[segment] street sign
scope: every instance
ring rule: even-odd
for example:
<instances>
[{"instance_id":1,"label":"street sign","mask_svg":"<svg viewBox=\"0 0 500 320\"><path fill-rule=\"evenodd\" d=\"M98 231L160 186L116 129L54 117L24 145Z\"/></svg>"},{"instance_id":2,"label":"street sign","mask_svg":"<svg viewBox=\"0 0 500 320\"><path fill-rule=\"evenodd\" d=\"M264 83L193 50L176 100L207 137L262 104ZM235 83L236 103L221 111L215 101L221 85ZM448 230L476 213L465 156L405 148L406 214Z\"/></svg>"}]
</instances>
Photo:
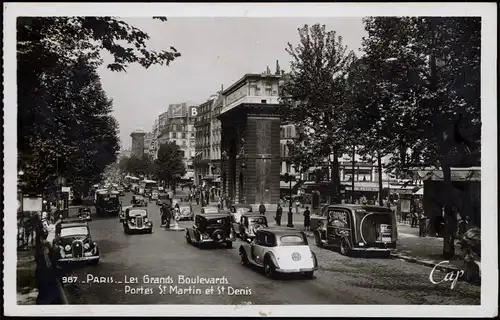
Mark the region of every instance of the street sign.
<instances>
[{"instance_id":1,"label":"street sign","mask_svg":"<svg viewBox=\"0 0 500 320\"><path fill-rule=\"evenodd\" d=\"M71 187L62 187L61 191L64 192L71 192Z\"/></svg>"}]
</instances>

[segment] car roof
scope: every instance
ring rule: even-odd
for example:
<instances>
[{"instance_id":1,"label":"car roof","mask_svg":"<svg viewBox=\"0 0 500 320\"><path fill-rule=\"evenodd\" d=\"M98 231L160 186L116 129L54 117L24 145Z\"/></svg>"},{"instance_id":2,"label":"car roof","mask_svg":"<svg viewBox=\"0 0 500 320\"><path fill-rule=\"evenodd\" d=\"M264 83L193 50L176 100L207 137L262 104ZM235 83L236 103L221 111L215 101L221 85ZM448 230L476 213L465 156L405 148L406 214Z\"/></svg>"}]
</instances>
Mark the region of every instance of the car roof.
<instances>
[{"instance_id":1,"label":"car roof","mask_svg":"<svg viewBox=\"0 0 500 320\"><path fill-rule=\"evenodd\" d=\"M219 213L211 213L213 214L207 213L203 213L198 214L196 215L201 216L208 219L223 218L229 217L232 216L228 213L221 212Z\"/></svg>"},{"instance_id":2,"label":"car roof","mask_svg":"<svg viewBox=\"0 0 500 320\"><path fill-rule=\"evenodd\" d=\"M180 205L178 206L185 205L191 205L191 203L189 202L178 202L176 203Z\"/></svg>"},{"instance_id":3,"label":"car roof","mask_svg":"<svg viewBox=\"0 0 500 320\"><path fill-rule=\"evenodd\" d=\"M300 230L292 228L276 227L266 227L268 228L264 228L257 230L260 231L267 231L273 233L278 236L287 235L303 235L303 232Z\"/></svg>"},{"instance_id":4,"label":"car roof","mask_svg":"<svg viewBox=\"0 0 500 320\"><path fill-rule=\"evenodd\" d=\"M356 204L335 204L331 205L328 205L328 207L342 208L346 209L359 210L373 211L382 212L388 212L392 211L391 209L383 206L370 205Z\"/></svg>"},{"instance_id":5,"label":"car roof","mask_svg":"<svg viewBox=\"0 0 500 320\"><path fill-rule=\"evenodd\" d=\"M88 227L88 224L85 222L64 222L62 223L61 224L61 228L81 227Z\"/></svg>"}]
</instances>

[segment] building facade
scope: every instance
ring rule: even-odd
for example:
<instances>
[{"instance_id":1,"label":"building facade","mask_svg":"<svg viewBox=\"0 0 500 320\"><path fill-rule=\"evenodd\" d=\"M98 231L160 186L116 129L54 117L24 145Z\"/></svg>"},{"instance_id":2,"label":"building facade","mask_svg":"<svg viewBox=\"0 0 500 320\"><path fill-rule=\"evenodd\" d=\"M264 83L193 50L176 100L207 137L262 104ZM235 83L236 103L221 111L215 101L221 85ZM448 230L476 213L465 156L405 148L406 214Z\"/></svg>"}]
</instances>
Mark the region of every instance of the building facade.
<instances>
[{"instance_id":1,"label":"building facade","mask_svg":"<svg viewBox=\"0 0 500 320\"><path fill-rule=\"evenodd\" d=\"M280 199L280 169L281 165L280 142L280 128L281 120L278 113L279 103L279 85L280 75L272 74L268 72L260 74L247 74L223 92L224 100L219 118L221 122L221 149L222 189L225 194L236 203L244 203L252 205L256 209L262 202L270 210L274 210Z\"/></svg>"},{"instance_id":2,"label":"building facade","mask_svg":"<svg viewBox=\"0 0 500 320\"><path fill-rule=\"evenodd\" d=\"M197 115L195 125L195 158L194 162L195 174L195 185L202 185L202 181L206 176L210 175L211 144L211 110L214 99L212 96L205 102L199 105L197 111Z\"/></svg>"},{"instance_id":3,"label":"building facade","mask_svg":"<svg viewBox=\"0 0 500 320\"><path fill-rule=\"evenodd\" d=\"M197 106L189 106L185 103L178 104L170 104L168 108L167 112L160 114L158 118L156 146L157 152L162 143L173 142L179 146L182 154L187 173L183 178L186 179L192 179L194 176L194 171L193 160L195 153L195 128L194 126L197 113Z\"/></svg>"},{"instance_id":4,"label":"building facade","mask_svg":"<svg viewBox=\"0 0 500 320\"><path fill-rule=\"evenodd\" d=\"M131 152L131 156L142 158L144 155L144 141L146 133L142 130L138 129L131 133L132 143Z\"/></svg>"},{"instance_id":5,"label":"building facade","mask_svg":"<svg viewBox=\"0 0 500 320\"><path fill-rule=\"evenodd\" d=\"M144 155L150 158L151 159L153 159L153 156L151 152L151 145L153 141L153 133L151 132L147 132L144 137Z\"/></svg>"}]
</instances>

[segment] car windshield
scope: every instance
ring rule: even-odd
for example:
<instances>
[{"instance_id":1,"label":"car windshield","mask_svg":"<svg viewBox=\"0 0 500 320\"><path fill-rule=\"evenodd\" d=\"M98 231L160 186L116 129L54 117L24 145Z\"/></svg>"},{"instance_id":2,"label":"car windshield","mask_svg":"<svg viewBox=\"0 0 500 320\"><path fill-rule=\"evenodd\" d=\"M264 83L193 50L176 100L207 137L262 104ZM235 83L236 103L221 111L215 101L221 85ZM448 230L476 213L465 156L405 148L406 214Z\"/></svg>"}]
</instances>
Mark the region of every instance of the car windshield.
<instances>
[{"instance_id":1,"label":"car windshield","mask_svg":"<svg viewBox=\"0 0 500 320\"><path fill-rule=\"evenodd\" d=\"M72 227L62 228L61 231L61 237L76 236L87 236L89 233L88 228L84 226L75 226L77 227Z\"/></svg>"},{"instance_id":2,"label":"car windshield","mask_svg":"<svg viewBox=\"0 0 500 320\"><path fill-rule=\"evenodd\" d=\"M207 213L217 213L219 212L218 208L214 207L204 207L204 212Z\"/></svg>"},{"instance_id":3,"label":"car windshield","mask_svg":"<svg viewBox=\"0 0 500 320\"><path fill-rule=\"evenodd\" d=\"M135 200L142 200L145 199L141 196L137 196L136 195Z\"/></svg>"},{"instance_id":4,"label":"car windshield","mask_svg":"<svg viewBox=\"0 0 500 320\"><path fill-rule=\"evenodd\" d=\"M145 210L130 210L128 214L130 217L145 216L147 215L147 211Z\"/></svg>"},{"instance_id":5,"label":"car windshield","mask_svg":"<svg viewBox=\"0 0 500 320\"><path fill-rule=\"evenodd\" d=\"M300 235L285 235L280 237L280 242L282 246L299 245L307 245L307 241Z\"/></svg>"}]
</instances>

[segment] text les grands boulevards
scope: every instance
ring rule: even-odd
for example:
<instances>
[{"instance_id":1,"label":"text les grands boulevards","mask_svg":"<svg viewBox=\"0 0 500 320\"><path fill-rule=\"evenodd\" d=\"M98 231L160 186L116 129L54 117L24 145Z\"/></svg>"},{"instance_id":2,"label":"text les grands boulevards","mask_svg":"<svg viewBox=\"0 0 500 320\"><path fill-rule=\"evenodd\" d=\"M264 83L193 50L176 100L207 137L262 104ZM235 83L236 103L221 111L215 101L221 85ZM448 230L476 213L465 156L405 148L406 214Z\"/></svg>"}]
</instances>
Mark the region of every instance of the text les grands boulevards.
<instances>
[{"instance_id":1,"label":"text les grands boulevards","mask_svg":"<svg viewBox=\"0 0 500 320\"><path fill-rule=\"evenodd\" d=\"M176 277L169 276L163 277L147 275L140 277L133 277L125 275L123 279L117 279L114 277L103 277L95 276L91 274L87 274L86 279L80 282L77 277L68 277L62 282L69 283L108 284L125 284L124 289L124 294L137 295L150 295L154 294L167 295L232 295L245 296L252 295L252 289L247 287L243 288L237 288L230 286L227 277L223 276L219 277L208 277L179 275Z\"/></svg>"}]
</instances>

